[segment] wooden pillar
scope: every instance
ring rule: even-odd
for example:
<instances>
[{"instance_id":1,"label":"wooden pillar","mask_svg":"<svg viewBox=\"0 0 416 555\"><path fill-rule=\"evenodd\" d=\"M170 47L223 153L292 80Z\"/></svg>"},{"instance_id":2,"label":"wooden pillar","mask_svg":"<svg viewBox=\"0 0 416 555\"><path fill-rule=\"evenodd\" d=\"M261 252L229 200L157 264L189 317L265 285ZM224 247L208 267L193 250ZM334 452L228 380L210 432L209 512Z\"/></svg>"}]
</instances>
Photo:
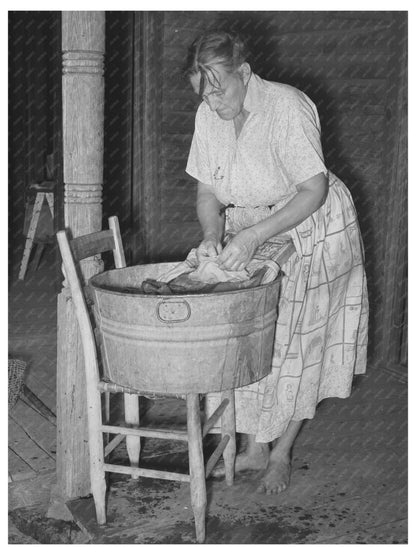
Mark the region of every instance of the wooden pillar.
<instances>
[{"instance_id":1,"label":"wooden pillar","mask_svg":"<svg viewBox=\"0 0 416 555\"><path fill-rule=\"evenodd\" d=\"M103 142L104 124L104 80L105 12L84 11L80 12L63 11L62 16L62 40L63 62L62 92L63 98L63 151L64 211L65 227L69 229L74 237L100 230L102 225ZM57 396L57 484L52 501L57 506L66 500L90 494L90 487L85 385L82 346L69 292L64 281L62 292L58 297ZM82 273L87 280L101 269L101 261L94 257L82 262Z\"/></svg>"}]
</instances>

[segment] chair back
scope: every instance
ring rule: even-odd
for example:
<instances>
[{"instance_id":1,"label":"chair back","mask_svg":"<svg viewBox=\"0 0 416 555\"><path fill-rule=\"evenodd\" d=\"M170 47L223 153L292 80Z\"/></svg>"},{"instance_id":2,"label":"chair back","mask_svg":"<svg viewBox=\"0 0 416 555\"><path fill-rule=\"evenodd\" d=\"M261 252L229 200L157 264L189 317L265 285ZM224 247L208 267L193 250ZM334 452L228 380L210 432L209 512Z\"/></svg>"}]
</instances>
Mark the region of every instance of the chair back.
<instances>
[{"instance_id":1,"label":"chair back","mask_svg":"<svg viewBox=\"0 0 416 555\"><path fill-rule=\"evenodd\" d=\"M70 242L71 250L76 261L79 261L94 255L109 251L113 251L114 260L116 268L122 268L126 267L125 257L121 237L118 219L115 215L109 218L109 229L96 232L74 238Z\"/></svg>"},{"instance_id":2,"label":"chair back","mask_svg":"<svg viewBox=\"0 0 416 555\"><path fill-rule=\"evenodd\" d=\"M77 237L70 241L67 230L58 231L56 235L63 263L63 270L70 289L80 332L83 349L87 384L87 388L97 385L100 378L97 351L96 340L81 280L77 268L77 262L85 258L108 251L113 251L114 259L116 268L121 268L126 266L124 253L119 226L118 218L114 216L109 219L109 229Z\"/></svg>"}]
</instances>

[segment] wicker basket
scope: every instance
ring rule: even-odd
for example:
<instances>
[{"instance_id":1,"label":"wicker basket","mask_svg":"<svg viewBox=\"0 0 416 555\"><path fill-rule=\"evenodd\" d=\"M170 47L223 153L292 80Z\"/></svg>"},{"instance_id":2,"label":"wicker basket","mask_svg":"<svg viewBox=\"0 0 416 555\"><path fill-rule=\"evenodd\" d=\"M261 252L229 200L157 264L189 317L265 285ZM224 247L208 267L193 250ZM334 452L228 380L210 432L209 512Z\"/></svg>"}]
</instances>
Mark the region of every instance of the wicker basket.
<instances>
[{"instance_id":1,"label":"wicker basket","mask_svg":"<svg viewBox=\"0 0 416 555\"><path fill-rule=\"evenodd\" d=\"M23 386L23 382L24 374L26 367L26 362L16 359L8 359L8 409L9 411L13 408L17 401L22 390Z\"/></svg>"}]
</instances>

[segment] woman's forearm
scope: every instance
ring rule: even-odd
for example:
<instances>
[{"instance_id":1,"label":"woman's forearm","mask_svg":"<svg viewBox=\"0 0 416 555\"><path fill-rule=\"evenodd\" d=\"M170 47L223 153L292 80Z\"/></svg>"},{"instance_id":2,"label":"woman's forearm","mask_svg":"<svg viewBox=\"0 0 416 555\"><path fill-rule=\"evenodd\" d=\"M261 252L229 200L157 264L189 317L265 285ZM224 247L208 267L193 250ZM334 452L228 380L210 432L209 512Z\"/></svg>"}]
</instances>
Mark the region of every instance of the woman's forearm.
<instances>
[{"instance_id":1,"label":"woman's forearm","mask_svg":"<svg viewBox=\"0 0 416 555\"><path fill-rule=\"evenodd\" d=\"M269 217L255 225L251 228L257 236L260 245L272 237L286 232L294 228L315 212L319 208L323 205L326 199L328 188L328 182L325 174L320 174L298 186L298 193L281 209Z\"/></svg>"},{"instance_id":2,"label":"woman's forearm","mask_svg":"<svg viewBox=\"0 0 416 555\"><path fill-rule=\"evenodd\" d=\"M204 239L211 239L216 242L220 242L222 238L224 230L224 215L220 215L220 209L223 205L218 200L215 195L211 190L210 187L202 183L198 183L197 202L197 215L202 228Z\"/></svg>"}]
</instances>

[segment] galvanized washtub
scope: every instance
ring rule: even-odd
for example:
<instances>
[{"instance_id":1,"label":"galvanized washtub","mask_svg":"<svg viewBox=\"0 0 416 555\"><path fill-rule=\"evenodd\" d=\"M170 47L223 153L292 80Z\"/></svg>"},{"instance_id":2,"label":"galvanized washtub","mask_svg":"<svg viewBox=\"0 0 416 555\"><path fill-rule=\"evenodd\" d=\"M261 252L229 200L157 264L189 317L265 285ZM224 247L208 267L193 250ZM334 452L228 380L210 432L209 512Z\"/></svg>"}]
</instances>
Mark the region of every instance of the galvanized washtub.
<instances>
[{"instance_id":1,"label":"galvanized washtub","mask_svg":"<svg viewBox=\"0 0 416 555\"><path fill-rule=\"evenodd\" d=\"M167 296L143 294L140 290L140 285L146 278L156 278L173 267L175 263L141 265L108 271L93 277L90 281L101 338L105 369L109 379L115 383L145 392L170 393L203 393L227 390L255 382L270 372L280 284L280 277L268 284L252 288L220 293L175 295Z\"/></svg>"}]
</instances>

